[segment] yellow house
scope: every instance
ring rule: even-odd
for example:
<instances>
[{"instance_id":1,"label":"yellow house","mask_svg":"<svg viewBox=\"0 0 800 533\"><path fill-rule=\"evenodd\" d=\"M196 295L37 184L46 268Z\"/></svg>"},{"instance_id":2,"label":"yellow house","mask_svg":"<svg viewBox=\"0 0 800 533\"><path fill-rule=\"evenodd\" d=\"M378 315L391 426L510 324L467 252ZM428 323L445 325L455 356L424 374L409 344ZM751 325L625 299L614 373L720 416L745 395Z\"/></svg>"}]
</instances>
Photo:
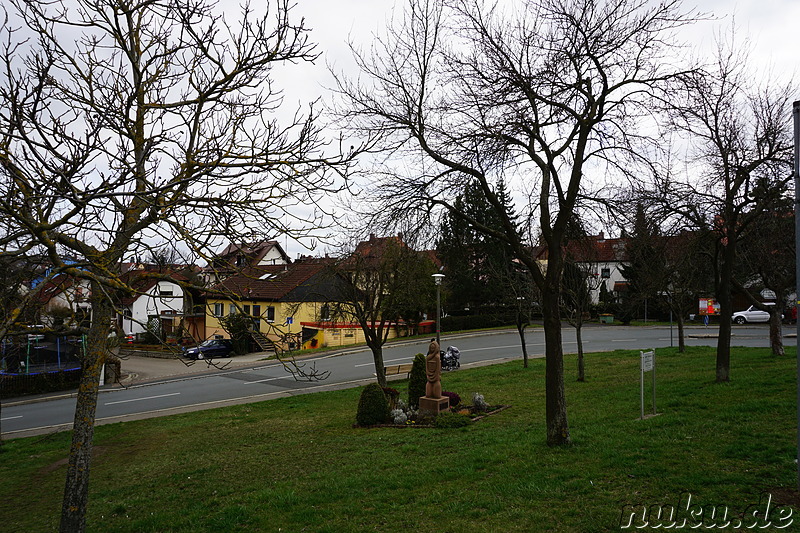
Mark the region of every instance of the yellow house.
<instances>
[{"instance_id":1,"label":"yellow house","mask_svg":"<svg viewBox=\"0 0 800 533\"><path fill-rule=\"evenodd\" d=\"M220 325L220 318L239 311L254 318L252 329L265 337L280 350L317 347L325 344L325 334L323 330L312 326L329 319L328 305L338 285L346 282L329 270L330 260L322 258L308 258L290 264L272 265L261 265L247 268L213 286L206 297L206 336L221 335L224 339L230 336Z\"/></svg>"}]
</instances>

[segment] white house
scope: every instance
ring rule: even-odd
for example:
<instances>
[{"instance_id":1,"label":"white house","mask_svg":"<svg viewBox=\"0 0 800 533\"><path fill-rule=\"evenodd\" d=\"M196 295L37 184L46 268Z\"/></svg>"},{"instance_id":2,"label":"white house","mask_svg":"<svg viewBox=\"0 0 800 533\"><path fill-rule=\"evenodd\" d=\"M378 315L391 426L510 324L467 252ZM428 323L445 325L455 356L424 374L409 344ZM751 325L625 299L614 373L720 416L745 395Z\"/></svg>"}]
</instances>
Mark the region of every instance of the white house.
<instances>
[{"instance_id":1,"label":"white house","mask_svg":"<svg viewBox=\"0 0 800 533\"><path fill-rule=\"evenodd\" d=\"M122 329L125 334L134 334L141 333L147 330L148 322L157 317L161 322L161 330L168 334L178 325L179 320L186 312L187 299L183 288L176 282L165 280L150 280L137 287L137 294L122 301L123 308Z\"/></svg>"}]
</instances>

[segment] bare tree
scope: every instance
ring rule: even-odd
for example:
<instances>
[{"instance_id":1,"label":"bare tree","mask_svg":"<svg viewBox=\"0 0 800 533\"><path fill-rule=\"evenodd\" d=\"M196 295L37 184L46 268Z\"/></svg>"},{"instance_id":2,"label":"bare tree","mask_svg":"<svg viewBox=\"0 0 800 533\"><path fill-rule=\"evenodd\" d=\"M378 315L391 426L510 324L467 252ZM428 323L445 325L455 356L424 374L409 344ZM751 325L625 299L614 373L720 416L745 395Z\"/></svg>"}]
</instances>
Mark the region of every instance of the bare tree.
<instances>
[{"instance_id":1,"label":"bare tree","mask_svg":"<svg viewBox=\"0 0 800 533\"><path fill-rule=\"evenodd\" d=\"M585 362L582 335L582 328L589 313L592 302L592 294L600 288L605 282L598 271L598 256L594 239L582 232L582 235L576 235L567 243L563 277L562 300L567 320L575 330L578 354L577 365L577 381L585 382Z\"/></svg>"},{"instance_id":2,"label":"bare tree","mask_svg":"<svg viewBox=\"0 0 800 533\"><path fill-rule=\"evenodd\" d=\"M284 218L333 188L329 173L321 171L330 163L319 156L322 143L313 108L281 125L274 116L281 103L280 94L270 81L273 68L287 61L310 61L317 57L303 23L290 21L289 2L278 0L261 14L245 5L235 25L229 25L215 6L202 0L152 1L132 4L120 0L68 1L10 0L2 27L0 106L0 255L34 251L45 254L53 272L88 282L91 319L77 400L61 518L61 532L84 531L89 475L100 370L107 354L107 337L115 322L121 298L134 290L120 279L120 265L126 257L145 257L149 243L179 242L193 258L208 259L224 237L243 232L273 234L284 231ZM313 218L302 229L314 228Z\"/></svg>"},{"instance_id":3,"label":"bare tree","mask_svg":"<svg viewBox=\"0 0 800 533\"><path fill-rule=\"evenodd\" d=\"M773 78L754 78L746 44L740 47L733 41L737 31L733 28L728 39L718 38L716 53L711 65L680 77L664 99L671 111L673 128L688 138L693 149L685 180L670 174L662 176L657 188L662 192L666 205L690 219L696 228L712 227L717 239L715 290L720 307L720 321L716 362L716 378L718 382L730 381L730 358L733 279L739 240L748 227L773 200L755 194L758 180L766 180L774 185L785 184L791 179L790 155L792 146L790 114L792 95L796 94L793 83L780 84Z\"/></svg>"},{"instance_id":4,"label":"bare tree","mask_svg":"<svg viewBox=\"0 0 800 533\"><path fill-rule=\"evenodd\" d=\"M427 255L412 249L398 237L388 237L378 238L371 236L370 240L360 243L353 252L344 257L336 268L336 272L350 282L349 288L340 293L331 310L331 319L335 321L356 322L364 333L366 343L372 352L377 382L383 387L387 386L382 349L392 330L398 328L398 321L427 309L434 298L434 283L431 275L436 272L435 266Z\"/></svg>"},{"instance_id":5,"label":"bare tree","mask_svg":"<svg viewBox=\"0 0 800 533\"><path fill-rule=\"evenodd\" d=\"M756 186L755 197L767 194L770 198L760 214L752 223L742 236L738 265L733 282L734 286L741 292L749 296L753 305L770 314L770 345L773 354L779 356L785 355L782 336L782 320L790 293L794 292L796 287L795 261L794 212L794 199L785 193L789 191L768 191ZM775 295L775 305L765 305L747 289L752 286L770 291Z\"/></svg>"},{"instance_id":6,"label":"bare tree","mask_svg":"<svg viewBox=\"0 0 800 533\"><path fill-rule=\"evenodd\" d=\"M555 445L570 443L564 388L560 309L564 232L580 197L591 195L587 173L624 170L637 118L647 114L645 92L671 75L671 67L663 61L673 29L692 22L692 15L682 12L678 0L653 3L642 0L527 0L505 10L476 0L410 0L403 19L378 40L370 53L355 53L364 76L360 84L340 78L338 87L346 103L341 113L349 128L369 137L376 146L403 160L403 164L384 168L386 179L377 182L370 198L380 198L381 214L394 220L416 216L427 221L432 213L443 208L486 234L505 241L528 268L541 293L546 345L546 409L547 443ZM535 222L548 249L547 269L542 270L494 191L500 179L529 193L524 204L516 209L521 221ZM488 228L452 202L468 183L477 184L501 222Z\"/></svg>"}]
</instances>

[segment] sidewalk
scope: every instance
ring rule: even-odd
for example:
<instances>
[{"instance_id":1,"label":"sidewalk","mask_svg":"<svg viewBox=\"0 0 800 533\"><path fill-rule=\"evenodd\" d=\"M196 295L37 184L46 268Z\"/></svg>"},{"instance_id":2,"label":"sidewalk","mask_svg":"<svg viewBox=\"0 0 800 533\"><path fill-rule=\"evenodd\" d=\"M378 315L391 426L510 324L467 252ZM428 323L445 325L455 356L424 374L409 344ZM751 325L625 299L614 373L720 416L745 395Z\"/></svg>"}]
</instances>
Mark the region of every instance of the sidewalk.
<instances>
[{"instance_id":1,"label":"sidewalk","mask_svg":"<svg viewBox=\"0 0 800 533\"><path fill-rule=\"evenodd\" d=\"M166 359L136 356L129 356L121 358L122 384L126 385L177 377L204 374L218 370L229 369L255 364L261 361L268 363L267 357L271 354L261 352L227 358L222 358L211 360L190 360L177 356L173 358Z\"/></svg>"}]
</instances>

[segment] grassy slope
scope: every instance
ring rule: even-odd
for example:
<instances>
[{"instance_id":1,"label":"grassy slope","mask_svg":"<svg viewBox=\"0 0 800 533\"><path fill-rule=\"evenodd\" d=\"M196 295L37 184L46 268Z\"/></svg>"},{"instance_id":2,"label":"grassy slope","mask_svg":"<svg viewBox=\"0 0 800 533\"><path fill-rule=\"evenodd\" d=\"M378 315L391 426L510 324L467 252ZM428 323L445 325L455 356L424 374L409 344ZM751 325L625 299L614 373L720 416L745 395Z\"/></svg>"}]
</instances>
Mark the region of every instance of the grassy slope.
<instances>
[{"instance_id":1,"label":"grassy slope","mask_svg":"<svg viewBox=\"0 0 800 533\"><path fill-rule=\"evenodd\" d=\"M689 491L697 503L724 505L737 512L758 501L761 492L795 485L795 359L775 359L764 349L734 350L731 384L714 384L714 351L699 347L684 355L665 349L657 352L659 417L639 421L638 352L624 351L587 355L587 383L566 382L573 447L552 450L544 444L543 360L533 360L527 370L519 362L444 374L444 387L468 399L477 390L492 404L510 404L514 407L465 429L352 429L360 389L339 391L97 428L89 523L91 531L398 531L402 529L431 532L494 531L605 531L617 529L623 504L676 502L682 492ZM68 432L51 436L7 441L0 456L0 522L2 531L46 531L56 528L68 446ZM568 376L574 374L574 356L565 360Z\"/></svg>"}]
</instances>

